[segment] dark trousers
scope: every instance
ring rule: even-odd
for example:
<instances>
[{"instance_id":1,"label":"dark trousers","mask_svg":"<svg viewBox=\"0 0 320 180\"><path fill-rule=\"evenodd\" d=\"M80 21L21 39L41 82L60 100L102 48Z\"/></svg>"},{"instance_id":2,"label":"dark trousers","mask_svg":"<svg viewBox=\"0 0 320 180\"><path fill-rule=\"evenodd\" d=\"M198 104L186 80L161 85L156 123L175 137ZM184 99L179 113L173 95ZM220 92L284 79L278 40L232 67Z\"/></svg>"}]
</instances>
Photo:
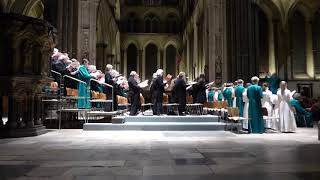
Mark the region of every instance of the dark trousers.
<instances>
[{"instance_id":1,"label":"dark trousers","mask_svg":"<svg viewBox=\"0 0 320 180\"><path fill-rule=\"evenodd\" d=\"M161 100L160 102L156 100L153 102L153 114L155 115L159 115L163 114L163 103Z\"/></svg>"},{"instance_id":2,"label":"dark trousers","mask_svg":"<svg viewBox=\"0 0 320 180\"><path fill-rule=\"evenodd\" d=\"M137 115L138 111L139 110L141 105L140 102L140 95L136 96L138 95L135 95L131 96L131 105L130 112L130 116L134 116Z\"/></svg>"}]
</instances>

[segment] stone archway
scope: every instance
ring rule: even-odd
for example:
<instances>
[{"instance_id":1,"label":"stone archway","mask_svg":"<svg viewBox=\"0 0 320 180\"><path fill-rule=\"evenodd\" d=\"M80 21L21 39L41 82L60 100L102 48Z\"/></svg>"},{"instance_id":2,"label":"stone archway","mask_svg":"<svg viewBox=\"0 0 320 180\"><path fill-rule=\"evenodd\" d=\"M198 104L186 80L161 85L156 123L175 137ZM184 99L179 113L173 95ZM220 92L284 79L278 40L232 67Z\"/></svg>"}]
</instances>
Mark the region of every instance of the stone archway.
<instances>
[{"instance_id":1,"label":"stone archway","mask_svg":"<svg viewBox=\"0 0 320 180\"><path fill-rule=\"evenodd\" d=\"M227 10L228 51L229 57L228 56L229 72L229 81L241 78L249 82L252 76L258 76L262 73L269 72L269 54L275 55L269 52L269 48L274 48L269 46L269 42L273 39L273 34L270 39L268 34L274 31L268 27L273 23L272 22L266 13L255 1L251 0L246 1L228 0L232 5ZM271 14L269 10L269 17Z\"/></svg>"},{"instance_id":2,"label":"stone archway","mask_svg":"<svg viewBox=\"0 0 320 180\"><path fill-rule=\"evenodd\" d=\"M315 72L316 76L320 77L320 10L315 14L314 18L313 27L313 45L314 55L314 59L315 65L314 63L315 68Z\"/></svg>"},{"instance_id":3,"label":"stone archway","mask_svg":"<svg viewBox=\"0 0 320 180\"><path fill-rule=\"evenodd\" d=\"M158 46L152 43L149 43L145 48L145 79L152 79L152 77L153 73L157 70L158 66L157 67L158 61L158 53L159 51Z\"/></svg>"},{"instance_id":4,"label":"stone archway","mask_svg":"<svg viewBox=\"0 0 320 180\"><path fill-rule=\"evenodd\" d=\"M306 60L306 31L305 26L306 20L303 14L299 11L295 11L289 20L290 41L290 49L291 55L290 53L291 60L292 72L291 76L302 75L307 73L306 71L307 67Z\"/></svg>"},{"instance_id":5,"label":"stone archway","mask_svg":"<svg viewBox=\"0 0 320 180\"><path fill-rule=\"evenodd\" d=\"M176 58L177 54L177 50L175 46L171 44L167 46L165 50L166 57L165 62L165 68L164 66L166 74L170 74L174 76L174 78L176 74L177 76L176 68L177 70Z\"/></svg>"},{"instance_id":6,"label":"stone archway","mask_svg":"<svg viewBox=\"0 0 320 180\"><path fill-rule=\"evenodd\" d=\"M127 76L128 78L131 71L136 71L137 73L138 65L138 51L137 47L133 44L130 44L127 49L127 66L126 64L127 72Z\"/></svg>"}]
</instances>

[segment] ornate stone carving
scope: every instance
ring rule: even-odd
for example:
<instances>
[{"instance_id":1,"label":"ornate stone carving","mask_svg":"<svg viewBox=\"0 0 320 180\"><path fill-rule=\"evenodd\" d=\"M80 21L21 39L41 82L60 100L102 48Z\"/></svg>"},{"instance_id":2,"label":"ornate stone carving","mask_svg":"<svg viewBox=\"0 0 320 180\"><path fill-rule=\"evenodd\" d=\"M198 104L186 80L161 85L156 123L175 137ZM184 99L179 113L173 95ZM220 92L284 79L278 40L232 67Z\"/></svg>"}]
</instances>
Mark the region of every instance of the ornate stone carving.
<instances>
[{"instance_id":1,"label":"ornate stone carving","mask_svg":"<svg viewBox=\"0 0 320 180\"><path fill-rule=\"evenodd\" d=\"M48 77L49 57L54 45L54 40L52 34L52 27L46 22L41 20L19 15L7 14L0 14L0 40L0 47L4 48L4 50L0 52L0 64L8 64L8 67L0 67L0 70L9 69L0 74L0 94L7 94L9 101L8 105L9 107L8 121L5 127L6 136L15 137L36 135L42 132L44 128L41 124L39 115L40 108L37 108L39 103L39 95L41 92L43 86L48 84L51 81Z\"/></svg>"}]
</instances>

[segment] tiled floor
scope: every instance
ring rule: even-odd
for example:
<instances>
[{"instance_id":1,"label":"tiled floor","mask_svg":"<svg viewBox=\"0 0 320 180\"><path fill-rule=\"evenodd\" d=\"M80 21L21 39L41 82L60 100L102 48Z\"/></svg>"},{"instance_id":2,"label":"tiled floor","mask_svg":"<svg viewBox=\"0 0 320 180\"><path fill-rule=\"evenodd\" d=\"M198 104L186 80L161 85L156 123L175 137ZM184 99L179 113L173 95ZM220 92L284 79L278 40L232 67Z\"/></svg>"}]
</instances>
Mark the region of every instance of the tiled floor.
<instances>
[{"instance_id":1,"label":"tiled floor","mask_svg":"<svg viewBox=\"0 0 320 180\"><path fill-rule=\"evenodd\" d=\"M320 143L317 139L317 129L301 129L295 134L278 134L250 135L246 134L238 135L227 132L152 132L127 131L115 132L84 132L80 130L53 130L42 136L17 139L0 139L0 179L17 179L21 180L48 179L66 180L70 179L83 180L146 180L150 179L161 180L227 180L231 179L262 180L268 179L291 180L304 180L309 179L320 180Z\"/></svg>"}]
</instances>

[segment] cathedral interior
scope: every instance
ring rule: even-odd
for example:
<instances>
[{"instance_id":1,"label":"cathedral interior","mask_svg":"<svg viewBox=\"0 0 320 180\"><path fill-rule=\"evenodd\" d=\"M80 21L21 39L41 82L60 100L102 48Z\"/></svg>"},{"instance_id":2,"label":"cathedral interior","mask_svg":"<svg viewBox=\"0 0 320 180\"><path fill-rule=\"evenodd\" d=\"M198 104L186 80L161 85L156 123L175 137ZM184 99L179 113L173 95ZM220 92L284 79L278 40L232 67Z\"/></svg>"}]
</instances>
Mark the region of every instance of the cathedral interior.
<instances>
[{"instance_id":1,"label":"cathedral interior","mask_svg":"<svg viewBox=\"0 0 320 180\"><path fill-rule=\"evenodd\" d=\"M88 132L77 129L47 130L43 124L43 98L41 94L52 81L51 60L54 47L80 61L86 59L104 73L107 63L125 76L129 76L131 71L136 71L142 80L150 80L157 69L162 68L165 74L177 75L184 71L188 81L194 81L203 73L207 82L214 82L217 86L240 79L249 82L254 75L264 81L273 73L280 79L286 81L290 90L294 90L311 99L320 99L320 4L320 0L0 0L0 179L141 179L191 179L288 179L293 180L320 179L319 152L320 128L301 128L295 133L269 133L249 136L226 131L223 125L221 131L187 132L122 132L118 131ZM1 137L15 138L5 139Z\"/></svg>"},{"instance_id":2,"label":"cathedral interior","mask_svg":"<svg viewBox=\"0 0 320 180\"><path fill-rule=\"evenodd\" d=\"M43 70L39 63L26 61L24 65L20 63L23 52L30 52L30 57L33 54L30 39L32 32L25 32L13 25L17 23L16 18L21 22L31 21L47 23L52 42L47 44L48 48L55 47L77 59L87 58L100 69L104 70L106 64L111 63L121 72L127 75L133 70L137 71L143 79L149 79L157 68L163 68L166 74L177 74L181 71L185 72L190 80L194 79L200 74L205 73L207 80L219 82L231 82L239 77L247 81L254 75L263 77L267 74L277 73L281 79L289 81L289 85L293 88L309 84L314 90L320 86L317 82L320 78L320 44L319 40L320 14L319 10L320 4L318 0L247 0L243 1L229 0L200 0L189 0L185 1L173 0L89 0L85 1L71 0L66 1L58 0L31 0L27 1L1 0L0 5L2 16L5 20L1 29L2 34L9 38L9 44L3 40L1 46L2 67L1 72L4 76L10 68L13 72L22 71L13 67L19 66L28 72L32 64L39 67L32 67L38 70ZM13 60L20 61L12 64L12 69L5 65ZM313 90L310 96L315 97L319 96L318 92ZM19 35L14 35L12 31L16 31ZM6 54L10 48L12 53ZM41 42L38 46L45 46ZM43 61L36 58L29 58Z\"/></svg>"}]
</instances>

